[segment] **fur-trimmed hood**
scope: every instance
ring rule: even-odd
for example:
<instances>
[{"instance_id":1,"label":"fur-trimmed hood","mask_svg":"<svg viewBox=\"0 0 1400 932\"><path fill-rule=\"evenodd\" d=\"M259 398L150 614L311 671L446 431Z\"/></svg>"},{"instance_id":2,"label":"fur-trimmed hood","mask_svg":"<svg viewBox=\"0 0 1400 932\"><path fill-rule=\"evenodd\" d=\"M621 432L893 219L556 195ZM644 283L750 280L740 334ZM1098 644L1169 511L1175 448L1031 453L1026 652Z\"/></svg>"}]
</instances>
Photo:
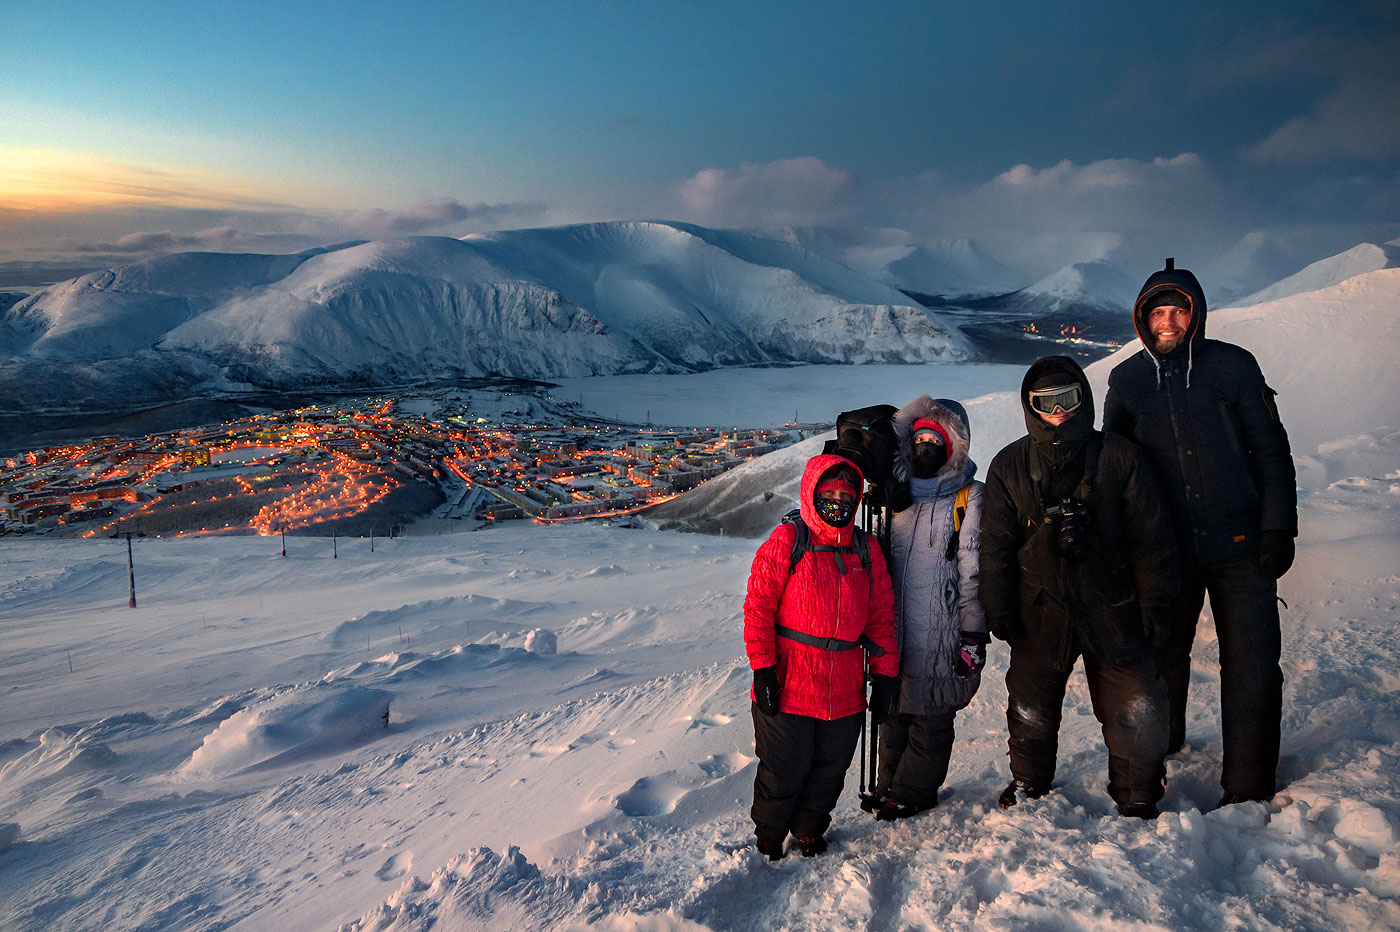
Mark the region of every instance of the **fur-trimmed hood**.
<instances>
[{"instance_id":1,"label":"fur-trimmed hood","mask_svg":"<svg viewBox=\"0 0 1400 932\"><path fill-rule=\"evenodd\" d=\"M934 399L927 395L921 395L898 410L892 418L897 444L892 473L896 481L906 483L910 480L913 454L913 424L920 418L930 418L945 428L948 439L948 459L935 477L943 488L959 489L975 476L977 467L970 457L970 429L966 410L959 402L948 399Z\"/></svg>"}]
</instances>

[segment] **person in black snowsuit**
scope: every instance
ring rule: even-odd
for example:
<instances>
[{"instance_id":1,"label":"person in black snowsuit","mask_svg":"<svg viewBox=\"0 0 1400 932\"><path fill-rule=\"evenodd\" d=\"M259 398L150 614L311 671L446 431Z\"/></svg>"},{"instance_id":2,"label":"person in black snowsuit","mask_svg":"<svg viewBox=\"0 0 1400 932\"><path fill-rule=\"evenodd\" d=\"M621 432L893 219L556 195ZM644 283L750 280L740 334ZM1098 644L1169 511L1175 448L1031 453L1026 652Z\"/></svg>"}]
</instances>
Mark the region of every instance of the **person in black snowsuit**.
<instances>
[{"instance_id":1,"label":"person in black snowsuit","mask_svg":"<svg viewBox=\"0 0 1400 932\"><path fill-rule=\"evenodd\" d=\"M993 635L1011 645L1007 719L1013 780L997 802L1004 809L1048 792L1054 776L1062 707L1069 674L1082 654L1092 704L1109 752L1109 793L1123 815L1155 819L1164 788L1167 735L1165 687L1154 662L1155 632L1167 623L1177 581L1176 547L1165 499L1143 452L1124 438L1095 431L1091 389L1081 367L1067 356L1050 356L1031 365L1019 393L1029 434L1003 448L993 459L986 478L981 525L979 594Z\"/></svg>"},{"instance_id":2,"label":"person in black snowsuit","mask_svg":"<svg viewBox=\"0 0 1400 932\"><path fill-rule=\"evenodd\" d=\"M1221 804L1268 799L1275 794L1282 702L1281 643L1276 581L1292 564L1297 526L1296 480L1288 439L1269 388L1253 355L1239 346L1205 338L1206 300L1196 276L1167 260L1165 268L1148 277L1134 306L1134 321L1145 348L1112 369L1105 405L1105 430L1131 438L1144 449L1168 496L1184 567L1181 595L1160 660L1170 699L1169 754L1183 747L1191 649L1205 594L1209 592L1220 649L1221 714L1224 749Z\"/></svg>"}]
</instances>

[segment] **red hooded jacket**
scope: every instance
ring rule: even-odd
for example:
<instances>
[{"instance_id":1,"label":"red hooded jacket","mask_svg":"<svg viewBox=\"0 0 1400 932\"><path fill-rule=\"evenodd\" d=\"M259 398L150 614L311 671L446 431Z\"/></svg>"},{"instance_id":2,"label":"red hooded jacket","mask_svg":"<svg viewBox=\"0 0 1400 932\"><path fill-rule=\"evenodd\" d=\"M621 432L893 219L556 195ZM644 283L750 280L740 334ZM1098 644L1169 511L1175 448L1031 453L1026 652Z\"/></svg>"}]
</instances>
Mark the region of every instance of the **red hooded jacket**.
<instances>
[{"instance_id":1,"label":"red hooded jacket","mask_svg":"<svg viewBox=\"0 0 1400 932\"><path fill-rule=\"evenodd\" d=\"M797 531L791 523L781 523L758 549L752 565L744 608L746 651L752 669L776 665L780 691L780 711L831 721L865 710L863 650L830 651L776 635L775 623L817 636L855 641L863 634L885 649L883 656L870 658L872 672L893 676L898 673L898 652L893 624L894 608L891 582L883 555L876 541L870 540L871 577L867 577L857 553L808 552L789 575L790 558ZM837 455L821 454L809 460L801 480L800 511L813 545L852 546L855 521L843 529L827 525L817 514L814 503L817 484L823 473L841 464L861 473L854 463ZM848 569L842 576L834 562L840 559Z\"/></svg>"}]
</instances>

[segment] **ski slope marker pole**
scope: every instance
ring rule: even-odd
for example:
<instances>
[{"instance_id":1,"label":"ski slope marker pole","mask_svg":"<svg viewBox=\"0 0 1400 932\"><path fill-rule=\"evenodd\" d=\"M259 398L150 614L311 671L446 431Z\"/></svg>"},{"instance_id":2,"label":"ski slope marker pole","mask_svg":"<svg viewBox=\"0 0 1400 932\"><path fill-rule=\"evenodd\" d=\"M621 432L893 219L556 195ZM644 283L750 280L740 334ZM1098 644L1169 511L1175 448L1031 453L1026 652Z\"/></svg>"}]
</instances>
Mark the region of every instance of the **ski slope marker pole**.
<instances>
[{"instance_id":1,"label":"ski slope marker pole","mask_svg":"<svg viewBox=\"0 0 1400 932\"><path fill-rule=\"evenodd\" d=\"M131 533L129 531L126 536L128 563L129 607L134 608L137 606L134 581L134 565L132 555Z\"/></svg>"}]
</instances>

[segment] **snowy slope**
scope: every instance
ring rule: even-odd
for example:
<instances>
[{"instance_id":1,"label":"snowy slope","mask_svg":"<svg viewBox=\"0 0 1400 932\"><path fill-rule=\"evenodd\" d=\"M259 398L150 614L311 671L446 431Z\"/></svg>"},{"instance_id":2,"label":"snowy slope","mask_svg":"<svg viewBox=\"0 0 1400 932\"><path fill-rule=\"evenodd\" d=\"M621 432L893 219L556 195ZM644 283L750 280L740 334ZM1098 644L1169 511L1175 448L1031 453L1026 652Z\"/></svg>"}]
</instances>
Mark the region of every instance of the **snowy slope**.
<instances>
[{"instance_id":1,"label":"snowy slope","mask_svg":"<svg viewBox=\"0 0 1400 932\"><path fill-rule=\"evenodd\" d=\"M119 542L0 543L0 640L7 677L0 717L0 927L17 931L78 929L639 930L1074 928L1090 930L1395 928L1400 921L1400 629L1395 620L1400 485L1392 478L1357 477L1305 500L1298 564L1284 581L1286 694L1282 793L1275 801L1212 812L1220 758L1214 629L1203 622L1185 752L1171 761L1164 816L1152 825L1116 817L1105 791L1105 756L1081 677L1071 680L1054 794L1003 813L991 803L1005 780L1004 649L994 646L982 692L961 716L952 769L940 808L906 823L876 823L855 808L853 767L824 858L767 863L750 848L747 810L754 769L741 632L742 593L752 541L594 527L508 527L481 534L342 544L333 562L323 541L291 538L288 559L267 539L137 541L138 609L126 609L124 549Z\"/></svg>"},{"instance_id":2,"label":"snowy slope","mask_svg":"<svg viewBox=\"0 0 1400 932\"><path fill-rule=\"evenodd\" d=\"M1395 239L1396 229L1393 224L1326 224L1310 227L1256 230L1245 235L1228 250L1210 257L1177 255L1179 266L1192 268L1206 288L1207 296L1215 306L1224 306L1261 290L1317 261L1344 251L1358 243L1381 243ZM1183 243L1182 248L1190 250L1190 244Z\"/></svg>"},{"instance_id":3,"label":"snowy slope","mask_svg":"<svg viewBox=\"0 0 1400 932\"><path fill-rule=\"evenodd\" d=\"M121 373L128 386L161 381L148 373L218 368L209 386L221 389L220 378L259 386L374 385L443 377L498 375L538 378L624 372L685 371L777 362L905 362L966 357L966 342L897 290L789 244L679 224L621 222L484 235L465 239L419 237L345 245L289 256L181 254L90 275L36 292L0 315L1 384L23 374L29 397L51 365L59 398L95 364Z\"/></svg>"},{"instance_id":4,"label":"snowy slope","mask_svg":"<svg viewBox=\"0 0 1400 932\"><path fill-rule=\"evenodd\" d=\"M1298 272L1248 296L1232 302L1230 306L1239 307L1249 306L1337 285L1357 275L1376 270L1400 266L1400 242L1381 245L1362 243L1337 255L1312 263Z\"/></svg>"}]
</instances>

